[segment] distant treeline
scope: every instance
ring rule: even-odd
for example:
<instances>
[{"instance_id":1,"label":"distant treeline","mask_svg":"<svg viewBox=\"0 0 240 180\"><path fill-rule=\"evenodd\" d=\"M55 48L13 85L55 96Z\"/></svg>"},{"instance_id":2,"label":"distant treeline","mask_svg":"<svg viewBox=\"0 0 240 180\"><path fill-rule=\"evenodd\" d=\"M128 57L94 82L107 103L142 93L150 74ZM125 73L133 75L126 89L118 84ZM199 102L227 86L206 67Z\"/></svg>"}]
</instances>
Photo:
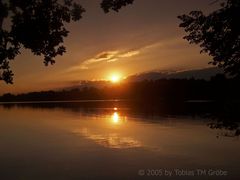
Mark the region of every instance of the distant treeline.
<instances>
[{"instance_id":1,"label":"distant treeline","mask_svg":"<svg viewBox=\"0 0 240 180\"><path fill-rule=\"evenodd\" d=\"M114 84L100 88L90 87L77 88L68 90L48 91L34 92L22 94L15 95L11 94L5 94L0 97L0 101L4 102L23 101L59 101L82 100L90 100L113 99L125 99L151 101L159 101L180 102L194 100L203 100L226 101L235 101L240 100L240 83L239 79L226 79L224 75L217 75L209 81L204 80L188 79L162 79L153 81L149 80L142 81L138 82L123 82L118 84Z\"/></svg>"}]
</instances>

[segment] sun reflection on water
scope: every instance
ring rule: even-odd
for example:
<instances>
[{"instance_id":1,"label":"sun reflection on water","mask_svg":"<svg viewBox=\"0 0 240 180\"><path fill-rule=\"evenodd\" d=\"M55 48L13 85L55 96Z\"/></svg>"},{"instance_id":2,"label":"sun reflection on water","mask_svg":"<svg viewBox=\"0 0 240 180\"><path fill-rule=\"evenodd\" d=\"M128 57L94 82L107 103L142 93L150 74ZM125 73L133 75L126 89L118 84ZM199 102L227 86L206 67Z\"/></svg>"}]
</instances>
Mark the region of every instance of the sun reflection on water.
<instances>
[{"instance_id":1,"label":"sun reflection on water","mask_svg":"<svg viewBox=\"0 0 240 180\"><path fill-rule=\"evenodd\" d=\"M113 113L108 115L103 118L107 121L98 121L98 123L90 124L84 127L76 129L72 132L75 134L78 134L97 143L99 145L109 148L115 148L119 149L132 148L142 147L142 143L134 138L129 136L124 133L124 128L127 128L121 125L123 125L127 122L127 118L126 116L122 116L119 112L117 112L118 108L114 107L112 112ZM107 126L111 128L106 129L104 128L106 124L107 122Z\"/></svg>"},{"instance_id":2,"label":"sun reflection on water","mask_svg":"<svg viewBox=\"0 0 240 180\"><path fill-rule=\"evenodd\" d=\"M120 115L118 111L119 109L116 107L113 108L113 113L110 118L110 121L112 124L119 125L127 122L127 117L125 116Z\"/></svg>"},{"instance_id":3,"label":"sun reflection on water","mask_svg":"<svg viewBox=\"0 0 240 180\"><path fill-rule=\"evenodd\" d=\"M114 112L112 116L112 121L113 123L118 124L119 122L119 116L117 112Z\"/></svg>"}]
</instances>

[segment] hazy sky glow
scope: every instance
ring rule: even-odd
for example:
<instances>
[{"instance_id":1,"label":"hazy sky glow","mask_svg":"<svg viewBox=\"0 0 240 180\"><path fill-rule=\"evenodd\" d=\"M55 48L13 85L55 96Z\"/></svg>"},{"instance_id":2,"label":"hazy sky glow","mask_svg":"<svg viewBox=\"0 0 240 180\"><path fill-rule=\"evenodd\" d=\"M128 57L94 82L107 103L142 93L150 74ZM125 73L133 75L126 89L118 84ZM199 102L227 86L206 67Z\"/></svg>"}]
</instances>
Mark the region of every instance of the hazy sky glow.
<instances>
[{"instance_id":1,"label":"hazy sky glow","mask_svg":"<svg viewBox=\"0 0 240 180\"><path fill-rule=\"evenodd\" d=\"M154 70L180 70L202 68L208 66L209 57L205 55L200 55L198 46L189 45L187 41L183 40L184 32L178 26L179 22L177 16L192 10L203 10L206 12L211 11L215 5L211 5L212 0L135 0L133 5L125 7L118 13L111 12L105 15L99 5L101 0L78 0L87 9L82 18L79 22L66 25L71 32L64 42L67 48L67 52L61 57L57 57L55 65L47 67L43 66L43 58L39 57L33 56L29 50L24 50L11 64L15 75L13 85L7 85L1 81L0 84L0 94L9 92L14 93L44 90L68 86L76 84L81 80L95 80L108 79L110 75L116 73L124 76Z\"/></svg>"}]
</instances>

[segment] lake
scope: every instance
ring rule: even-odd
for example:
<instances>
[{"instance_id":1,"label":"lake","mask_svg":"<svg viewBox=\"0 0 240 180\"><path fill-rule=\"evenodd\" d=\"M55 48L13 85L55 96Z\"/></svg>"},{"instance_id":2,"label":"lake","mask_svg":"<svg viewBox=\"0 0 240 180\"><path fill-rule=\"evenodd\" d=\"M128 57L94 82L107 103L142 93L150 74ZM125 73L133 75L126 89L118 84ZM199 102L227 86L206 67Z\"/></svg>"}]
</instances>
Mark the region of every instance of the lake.
<instances>
[{"instance_id":1,"label":"lake","mask_svg":"<svg viewBox=\"0 0 240 180\"><path fill-rule=\"evenodd\" d=\"M0 180L62 180L103 179L218 179L240 179L240 144L238 123L227 124L210 117L195 113L177 113L161 112L161 107L152 108L148 104L142 105L140 109L117 101L109 101L89 102L62 102L7 104L0 105Z\"/></svg>"}]
</instances>

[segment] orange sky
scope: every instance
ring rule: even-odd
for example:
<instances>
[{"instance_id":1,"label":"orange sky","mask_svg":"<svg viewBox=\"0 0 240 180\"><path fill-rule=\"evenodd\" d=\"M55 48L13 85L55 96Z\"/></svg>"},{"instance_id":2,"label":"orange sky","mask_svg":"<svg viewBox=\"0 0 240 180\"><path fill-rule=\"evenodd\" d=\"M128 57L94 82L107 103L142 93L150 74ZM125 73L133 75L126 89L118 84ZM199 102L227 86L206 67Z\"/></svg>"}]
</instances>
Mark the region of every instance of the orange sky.
<instances>
[{"instance_id":1,"label":"orange sky","mask_svg":"<svg viewBox=\"0 0 240 180\"><path fill-rule=\"evenodd\" d=\"M79 22L68 24L67 26L70 32L69 36L65 40L65 44L67 48L67 53L60 57L57 57L55 65L47 67L43 66L43 58L39 57L33 56L29 50L24 50L11 64L15 76L13 85L8 85L1 81L0 84L0 94L9 92L14 93L44 90L68 86L78 83L81 80L92 80L107 79L112 74L117 73L124 77L130 75L137 73L154 70L183 70L201 68L207 67L210 57L199 53L200 49L196 46L187 44L189 43L181 38L184 36L184 31L178 27L179 22L177 16L192 10L203 10L206 12L213 10L215 5L210 5L212 0L156 0L135 0L133 5L125 7L118 13L112 12L105 15L99 5L100 0L78 0L87 11Z\"/></svg>"}]
</instances>

